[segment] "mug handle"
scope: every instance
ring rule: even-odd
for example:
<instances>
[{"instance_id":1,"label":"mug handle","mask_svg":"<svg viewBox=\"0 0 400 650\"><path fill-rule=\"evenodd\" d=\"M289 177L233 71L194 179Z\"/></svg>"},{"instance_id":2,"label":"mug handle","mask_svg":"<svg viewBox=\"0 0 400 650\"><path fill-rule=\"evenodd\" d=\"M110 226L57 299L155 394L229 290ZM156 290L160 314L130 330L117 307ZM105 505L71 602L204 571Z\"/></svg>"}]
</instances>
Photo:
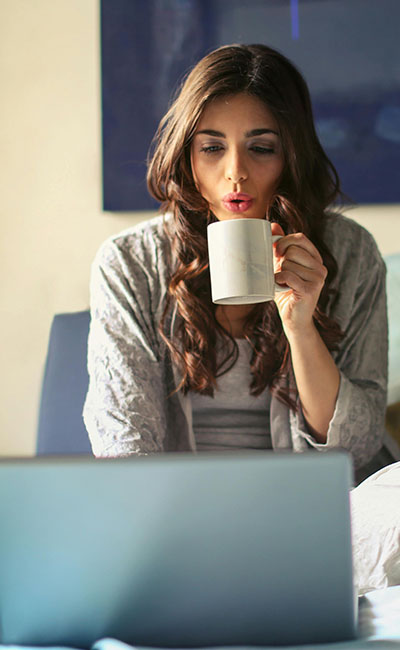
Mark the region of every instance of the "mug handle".
<instances>
[{"instance_id":1,"label":"mug handle","mask_svg":"<svg viewBox=\"0 0 400 650\"><path fill-rule=\"evenodd\" d=\"M275 293L286 292L290 290L290 289L291 288L286 285L280 285L275 282L274 283L274 287ZM272 243L274 243L283 237L280 235L272 235Z\"/></svg>"}]
</instances>

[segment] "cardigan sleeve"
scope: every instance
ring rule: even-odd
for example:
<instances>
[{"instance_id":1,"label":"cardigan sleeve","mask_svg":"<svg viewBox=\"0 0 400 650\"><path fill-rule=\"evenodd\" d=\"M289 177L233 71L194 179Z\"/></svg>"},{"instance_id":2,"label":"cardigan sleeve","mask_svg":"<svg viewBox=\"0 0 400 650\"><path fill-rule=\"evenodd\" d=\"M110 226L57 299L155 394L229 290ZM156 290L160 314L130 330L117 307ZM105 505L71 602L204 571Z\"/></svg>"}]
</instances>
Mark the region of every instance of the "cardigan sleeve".
<instances>
[{"instance_id":1,"label":"cardigan sleeve","mask_svg":"<svg viewBox=\"0 0 400 650\"><path fill-rule=\"evenodd\" d=\"M161 290L154 281L156 274L154 261L140 259L131 243L128 252L114 240L108 240L100 249L92 265L91 282L91 323L88 344L88 358L89 388L84 407L83 416L95 456L125 456L133 454L146 454L161 451L166 430L165 407L166 391L161 360L160 344L155 315Z\"/></svg>"},{"instance_id":2,"label":"cardigan sleeve","mask_svg":"<svg viewBox=\"0 0 400 650\"><path fill-rule=\"evenodd\" d=\"M371 235L355 224L346 255L339 257L340 269L338 300L332 307L331 314L341 325L344 336L339 349L333 356L340 372L340 385L334 413L329 426L326 444L319 443L309 434L303 415L291 415L291 427L295 438L301 438L311 446L321 451L333 448L344 448L352 454L355 468L363 466L378 452L382 445L386 405L387 383L388 330L386 296L386 270L384 262Z\"/></svg>"}]
</instances>

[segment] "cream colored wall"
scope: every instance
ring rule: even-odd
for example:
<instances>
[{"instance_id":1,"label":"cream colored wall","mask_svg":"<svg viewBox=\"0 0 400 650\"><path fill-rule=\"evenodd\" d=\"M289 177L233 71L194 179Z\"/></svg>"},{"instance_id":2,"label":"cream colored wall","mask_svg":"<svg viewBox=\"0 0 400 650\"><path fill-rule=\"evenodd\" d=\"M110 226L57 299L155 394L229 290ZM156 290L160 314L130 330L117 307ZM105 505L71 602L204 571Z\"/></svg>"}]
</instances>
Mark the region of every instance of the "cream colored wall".
<instances>
[{"instance_id":1,"label":"cream colored wall","mask_svg":"<svg viewBox=\"0 0 400 650\"><path fill-rule=\"evenodd\" d=\"M359 223L372 233L383 256L395 253L400 252L400 204L394 205L364 205L347 211L346 215L350 217Z\"/></svg>"},{"instance_id":2,"label":"cream colored wall","mask_svg":"<svg viewBox=\"0 0 400 650\"><path fill-rule=\"evenodd\" d=\"M147 215L112 215L103 213L101 207L101 150L98 0L0 0L0 83L2 98L0 105L0 170L1 184L0 219L1 229L0 262L1 323L0 382L0 454L30 454L34 452L39 392L50 324L54 313L88 308L88 281L90 262L100 242L108 235Z\"/></svg>"},{"instance_id":3,"label":"cream colored wall","mask_svg":"<svg viewBox=\"0 0 400 650\"><path fill-rule=\"evenodd\" d=\"M1 344L0 361L0 455L30 455L34 452L40 385L51 319L55 313L85 309L88 305L88 284L90 264L98 245L109 235L150 214L104 214L101 208L101 149L98 0L0 0L0 86L3 92L0 107L0 174L2 188L0 207L1 238L0 243ZM382 253L400 251L400 206L374 206L353 210L350 215L375 233Z\"/></svg>"}]
</instances>

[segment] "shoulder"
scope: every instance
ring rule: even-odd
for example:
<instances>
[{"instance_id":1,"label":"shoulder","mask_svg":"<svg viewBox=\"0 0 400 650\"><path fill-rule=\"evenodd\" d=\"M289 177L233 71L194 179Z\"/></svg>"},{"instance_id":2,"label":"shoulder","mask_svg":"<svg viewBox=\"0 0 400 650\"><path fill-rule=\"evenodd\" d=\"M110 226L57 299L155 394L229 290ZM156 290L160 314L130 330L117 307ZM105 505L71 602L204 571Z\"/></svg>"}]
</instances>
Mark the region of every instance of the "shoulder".
<instances>
[{"instance_id":1,"label":"shoulder","mask_svg":"<svg viewBox=\"0 0 400 650\"><path fill-rule=\"evenodd\" d=\"M165 228L171 219L170 215L159 215L141 222L107 238L101 245L95 257L94 264L98 266L107 267L123 266L128 273L130 268L139 267L146 269L149 274L154 270L160 271L168 265L170 249L170 241Z\"/></svg>"},{"instance_id":2,"label":"shoulder","mask_svg":"<svg viewBox=\"0 0 400 650\"><path fill-rule=\"evenodd\" d=\"M357 242L368 247L377 248L373 237L369 231L354 220L342 214L333 212L328 212L325 216L325 233L324 237L327 243L333 244L336 246L342 246L347 243L347 246L352 246Z\"/></svg>"},{"instance_id":3,"label":"shoulder","mask_svg":"<svg viewBox=\"0 0 400 650\"><path fill-rule=\"evenodd\" d=\"M336 214L328 214L324 234L324 240L329 250L335 259L338 268L338 272L333 282L328 311L340 324L344 332L352 327L353 317L357 313L366 319L372 308L383 317L385 309L385 285L386 267L373 236L366 229L350 218Z\"/></svg>"},{"instance_id":4,"label":"shoulder","mask_svg":"<svg viewBox=\"0 0 400 650\"><path fill-rule=\"evenodd\" d=\"M341 214L331 212L326 214L326 220L323 238L327 246L337 262L339 269L356 271L357 269L361 272L367 268L375 267L384 271L385 265L374 238L370 232L365 228L352 219Z\"/></svg>"},{"instance_id":5,"label":"shoulder","mask_svg":"<svg viewBox=\"0 0 400 650\"><path fill-rule=\"evenodd\" d=\"M100 247L94 259L91 270L90 285L91 305L92 311L108 314L116 310L122 314L124 310L131 314L135 311L137 321L143 330L149 332L153 335L162 312L166 292L170 275L169 254L168 256L169 238L164 227L164 219L161 215L126 229L106 239Z\"/></svg>"}]
</instances>

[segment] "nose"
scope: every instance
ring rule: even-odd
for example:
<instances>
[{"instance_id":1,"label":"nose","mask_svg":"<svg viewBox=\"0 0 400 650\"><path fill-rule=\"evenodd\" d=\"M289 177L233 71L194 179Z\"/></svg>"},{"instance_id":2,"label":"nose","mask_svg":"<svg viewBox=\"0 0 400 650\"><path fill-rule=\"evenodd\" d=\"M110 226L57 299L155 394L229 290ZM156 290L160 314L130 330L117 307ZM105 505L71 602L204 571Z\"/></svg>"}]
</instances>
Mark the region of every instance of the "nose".
<instances>
[{"instance_id":1,"label":"nose","mask_svg":"<svg viewBox=\"0 0 400 650\"><path fill-rule=\"evenodd\" d=\"M243 155L236 149L231 151L227 157L226 161L226 165L225 172L226 179L236 184L243 182L247 178L248 174L246 165L244 159Z\"/></svg>"}]
</instances>

